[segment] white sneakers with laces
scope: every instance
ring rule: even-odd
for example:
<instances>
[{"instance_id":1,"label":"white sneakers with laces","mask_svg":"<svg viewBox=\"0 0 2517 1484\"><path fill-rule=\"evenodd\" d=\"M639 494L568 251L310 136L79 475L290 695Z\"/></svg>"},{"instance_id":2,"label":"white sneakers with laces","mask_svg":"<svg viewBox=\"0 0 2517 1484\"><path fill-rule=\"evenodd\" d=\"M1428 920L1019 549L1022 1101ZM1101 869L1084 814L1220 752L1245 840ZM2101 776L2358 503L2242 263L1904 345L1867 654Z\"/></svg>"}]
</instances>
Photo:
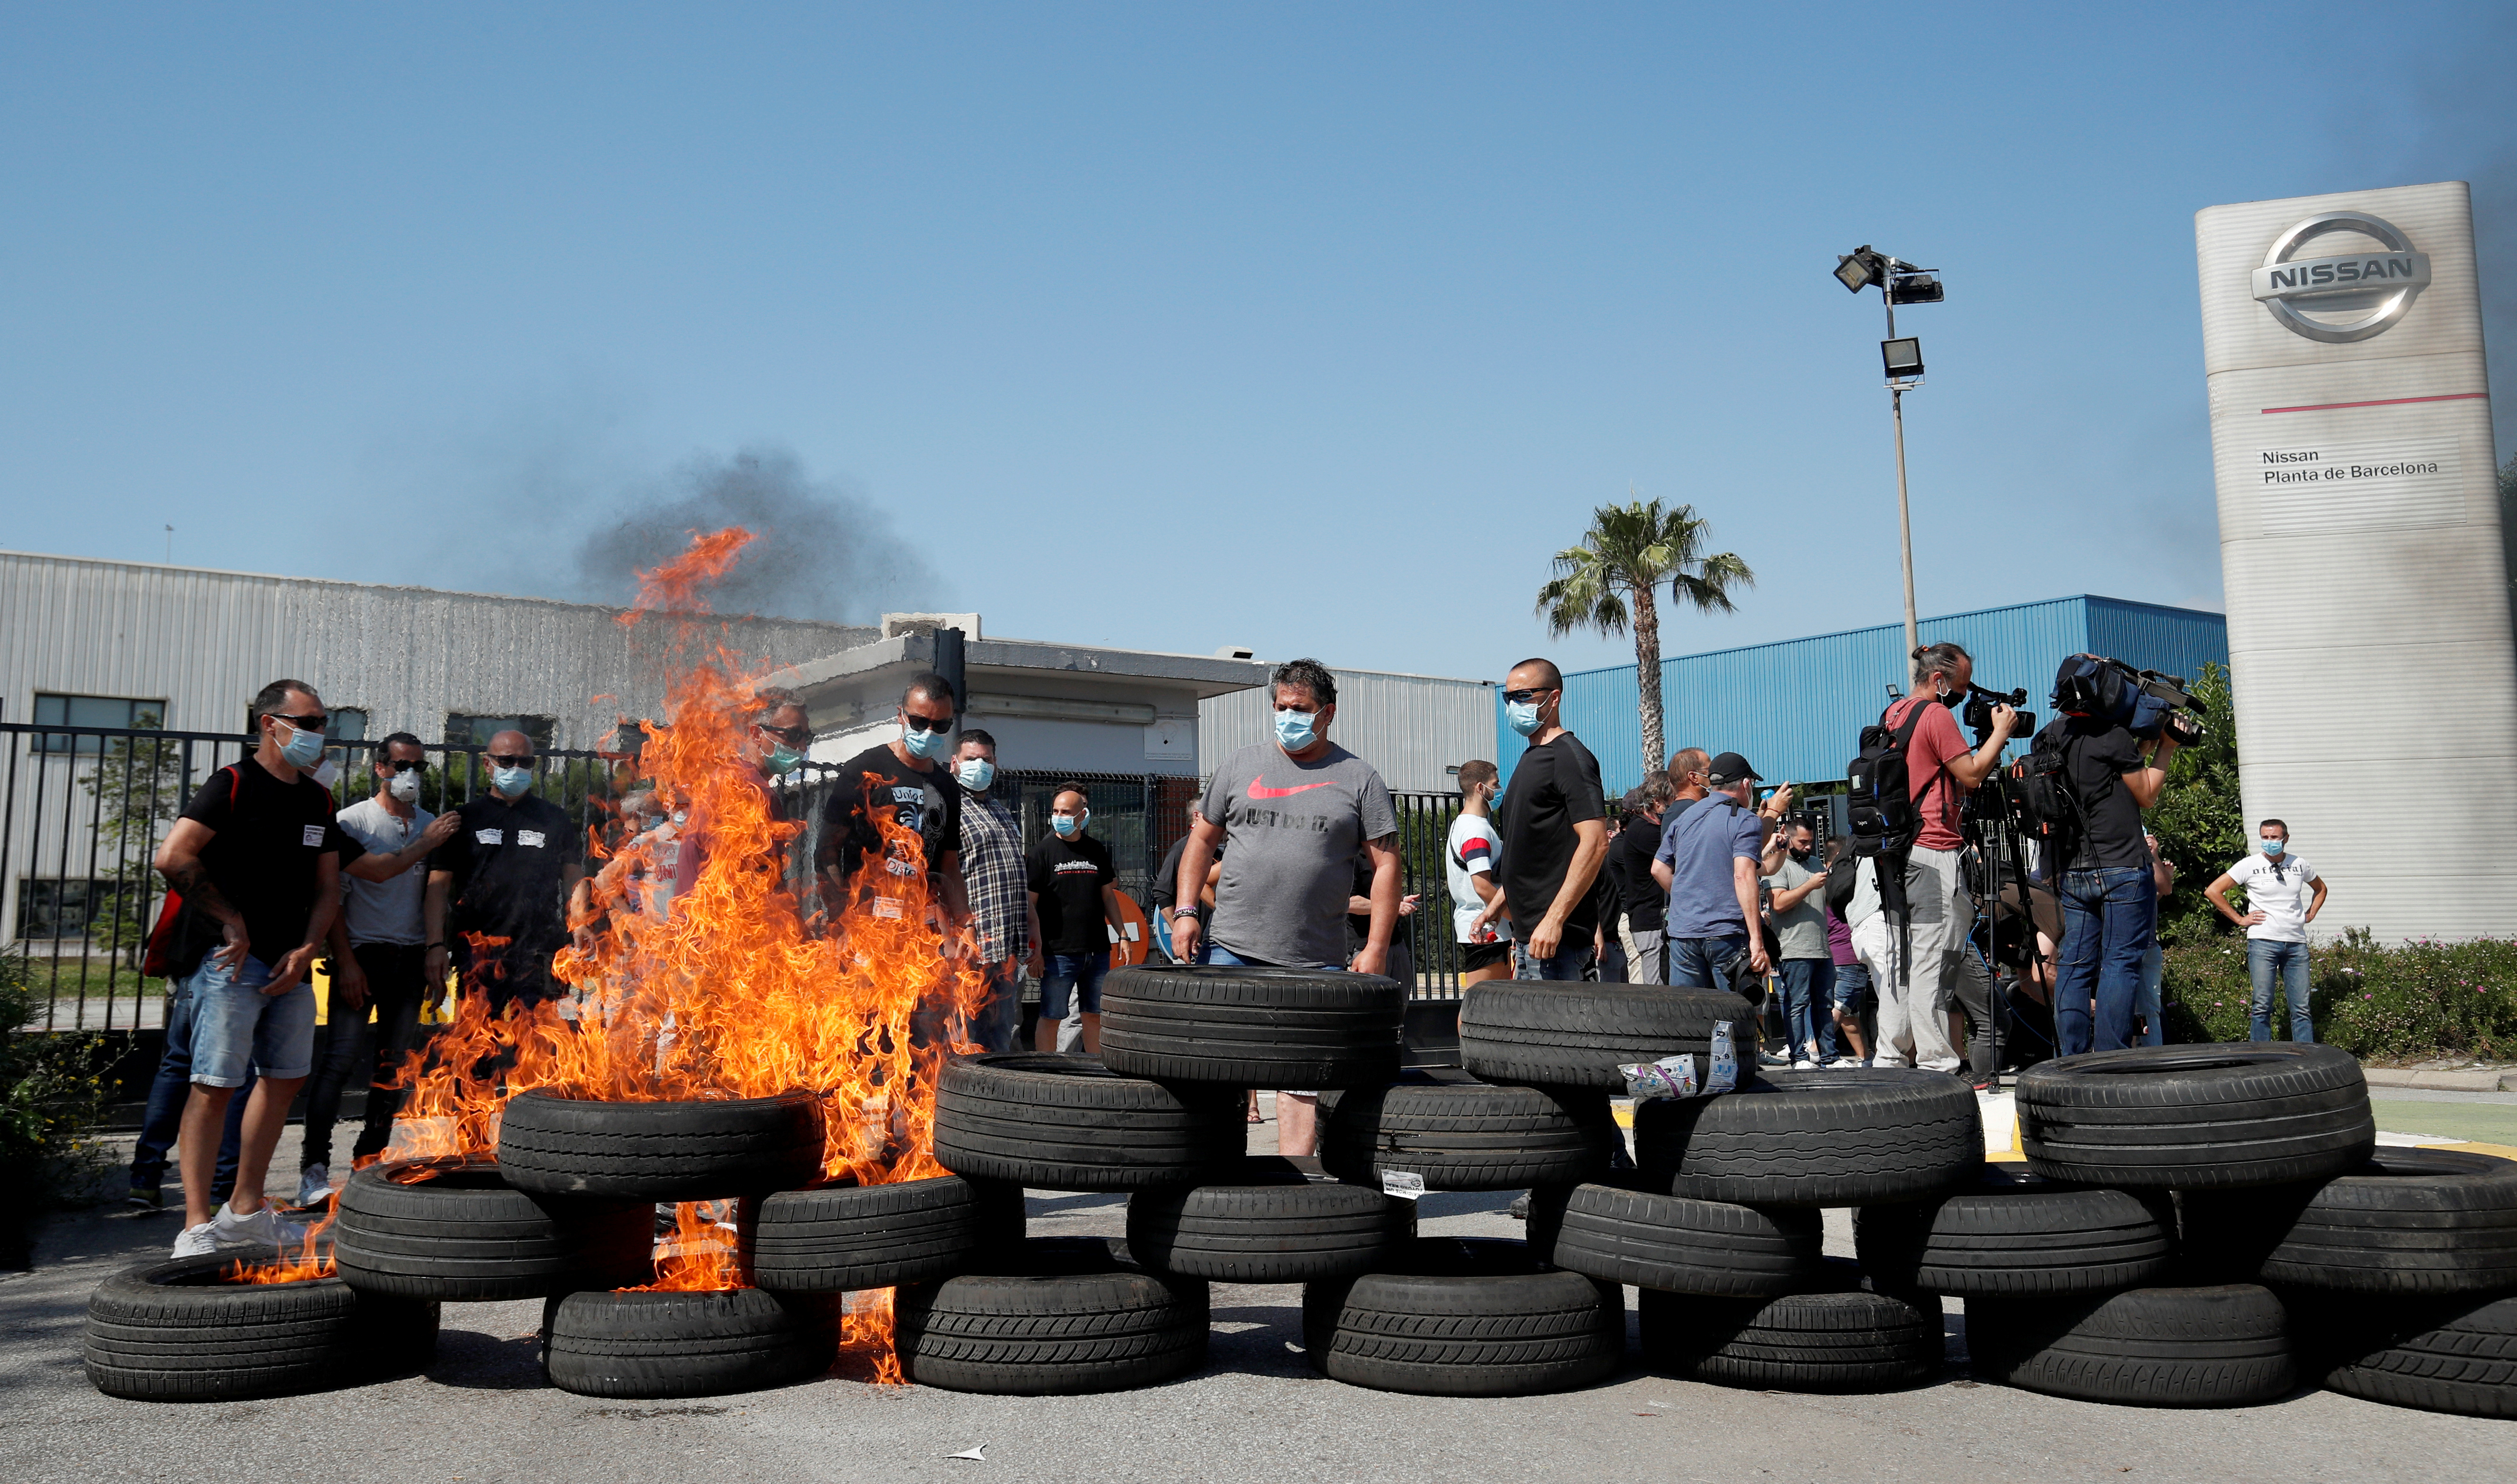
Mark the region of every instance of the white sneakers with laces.
<instances>
[{"instance_id":1,"label":"white sneakers with laces","mask_svg":"<svg viewBox=\"0 0 2517 1484\"><path fill-rule=\"evenodd\" d=\"M319 1206L330 1198L331 1192L327 1167L322 1164L306 1166L302 1172L295 1204L302 1208Z\"/></svg>"},{"instance_id":2,"label":"white sneakers with laces","mask_svg":"<svg viewBox=\"0 0 2517 1484\"><path fill-rule=\"evenodd\" d=\"M185 1228L175 1240L171 1255L177 1259L213 1255L219 1250L219 1243L213 1234L215 1221Z\"/></svg>"},{"instance_id":3,"label":"white sneakers with laces","mask_svg":"<svg viewBox=\"0 0 2517 1484\"><path fill-rule=\"evenodd\" d=\"M221 1245L252 1245L286 1247L301 1244L307 1232L304 1225L281 1217L268 1203L252 1213L240 1215L235 1212L232 1204L223 1204L208 1226L211 1239Z\"/></svg>"},{"instance_id":4,"label":"white sneakers with laces","mask_svg":"<svg viewBox=\"0 0 2517 1484\"><path fill-rule=\"evenodd\" d=\"M1808 1058L1801 1058L1793 1061L1791 1069L1797 1072L1804 1072L1819 1070L1819 1063Z\"/></svg>"},{"instance_id":5,"label":"white sneakers with laces","mask_svg":"<svg viewBox=\"0 0 2517 1484\"><path fill-rule=\"evenodd\" d=\"M1841 1055L1824 1065L1829 1070L1842 1070L1860 1069L1868 1064L1859 1058L1847 1055Z\"/></svg>"}]
</instances>

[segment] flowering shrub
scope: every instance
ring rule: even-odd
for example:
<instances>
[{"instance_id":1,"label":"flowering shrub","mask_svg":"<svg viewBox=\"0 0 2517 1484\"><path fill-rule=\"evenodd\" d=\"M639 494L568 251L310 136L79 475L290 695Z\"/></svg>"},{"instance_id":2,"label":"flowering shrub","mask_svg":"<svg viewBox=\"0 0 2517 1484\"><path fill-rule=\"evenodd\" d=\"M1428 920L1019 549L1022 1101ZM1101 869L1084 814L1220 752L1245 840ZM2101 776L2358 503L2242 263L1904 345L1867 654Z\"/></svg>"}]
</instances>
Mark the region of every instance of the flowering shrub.
<instances>
[{"instance_id":1,"label":"flowering shrub","mask_svg":"<svg viewBox=\"0 0 2517 1484\"><path fill-rule=\"evenodd\" d=\"M2311 1015L2318 1039L2364 1056L2412 1057L2461 1052L2481 1059L2517 1057L2517 941L2491 938L2449 944L2425 939L2382 947L2364 929L2350 929L2340 941L2313 948L2310 957ZM2167 946L2162 981L2170 1040L2241 1041L2249 1036L2251 992L2243 938L2234 936ZM2275 985L2274 1038L2286 1039L2287 1008Z\"/></svg>"}]
</instances>

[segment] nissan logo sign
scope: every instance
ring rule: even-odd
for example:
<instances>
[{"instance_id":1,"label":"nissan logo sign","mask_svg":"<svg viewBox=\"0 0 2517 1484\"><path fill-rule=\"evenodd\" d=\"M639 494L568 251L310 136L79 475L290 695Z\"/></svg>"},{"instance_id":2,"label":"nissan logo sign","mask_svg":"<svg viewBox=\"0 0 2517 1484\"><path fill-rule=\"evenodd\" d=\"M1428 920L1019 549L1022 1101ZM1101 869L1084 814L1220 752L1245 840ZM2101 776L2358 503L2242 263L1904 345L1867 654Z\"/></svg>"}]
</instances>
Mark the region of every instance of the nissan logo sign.
<instances>
[{"instance_id":1,"label":"nissan logo sign","mask_svg":"<svg viewBox=\"0 0 2517 1484\"><path fill-rule=\"evenodd\" d=\"M2378 336L2404 318L2419 291L2431 283L2431 263L2399 229L2382 219L2357 211L2332 211L2306 218L2276 237L2251 278L2252 297L2266 305L2276 319L2297 334L2324 343L2350 343ZM2387 251L2304 259L2294 255L2322 235L2339 232L2355 233L2384 243Z\"/></svg>"}]
</instances>

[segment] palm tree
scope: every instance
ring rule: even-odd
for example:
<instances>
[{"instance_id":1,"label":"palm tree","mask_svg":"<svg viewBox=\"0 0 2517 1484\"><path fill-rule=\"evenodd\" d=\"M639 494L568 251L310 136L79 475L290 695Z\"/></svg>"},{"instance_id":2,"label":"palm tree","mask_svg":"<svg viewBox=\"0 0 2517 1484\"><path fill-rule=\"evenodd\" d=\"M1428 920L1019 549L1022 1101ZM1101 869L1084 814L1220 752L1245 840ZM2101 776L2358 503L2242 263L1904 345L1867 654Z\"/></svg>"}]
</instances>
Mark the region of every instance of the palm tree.
<instances>
[{"instance_id":1,"label":"palm tree","mask_svg":"<svg viewBox=\"0 0 2517 1484\"><path fill-rule=\"evenodd\" d=\"M1655 499L1599 507L1581 544L1560 550L1554 560L1555 576L1540 589L1535 610L1547 618L1552 638L1585 628L1611 635L1631 630L1637 651L1642 751L1646 773L1666 767L1656 588L1668 582L1674 597L1707 613L1735 611L1729 589L1755 583L1750 567L1734 553L1701 554L1710 524L1685 504L1667 510Z\"/></svg>"}]
</instances>

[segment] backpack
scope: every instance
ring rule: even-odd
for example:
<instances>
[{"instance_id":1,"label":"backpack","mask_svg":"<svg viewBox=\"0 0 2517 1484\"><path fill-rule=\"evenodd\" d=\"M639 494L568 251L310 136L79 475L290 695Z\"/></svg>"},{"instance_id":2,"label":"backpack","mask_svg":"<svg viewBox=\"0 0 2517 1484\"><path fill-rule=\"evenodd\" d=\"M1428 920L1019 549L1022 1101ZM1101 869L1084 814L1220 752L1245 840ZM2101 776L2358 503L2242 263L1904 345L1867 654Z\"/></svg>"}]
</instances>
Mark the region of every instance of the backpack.
<instances>
[{"instance_id":1,"label":"backpack","mask_svg":"<svg viewBox=\"0 0 2517 1484\"><path fill-rule=\"evenodd\" d=\"M2024 833L2040 847L2042 874L2048 879L2068 868L2087 832L2086 809L2071 787L2069 773L2069 719L2058 717L2034 735L2027 757L2016 767Z\"/></svg>"},{"instance_id":2,"label":"backpack","mask_svg":"<svg viewBox=\"0 0 2517 1484\"><path fill-rule=\"evenodd\" d=\"M1856 858L1901 854L1910 847L1917 834L1917 818L1910 787L1906 754L1913 734L1932 700L1925 699L1915 703L1904 722L1892 729L1885 724L1886 711L1879 723L1863 728L1859 738L1860 752L1847 767L1851 849Z\"/></svg>"}]
</instances>

